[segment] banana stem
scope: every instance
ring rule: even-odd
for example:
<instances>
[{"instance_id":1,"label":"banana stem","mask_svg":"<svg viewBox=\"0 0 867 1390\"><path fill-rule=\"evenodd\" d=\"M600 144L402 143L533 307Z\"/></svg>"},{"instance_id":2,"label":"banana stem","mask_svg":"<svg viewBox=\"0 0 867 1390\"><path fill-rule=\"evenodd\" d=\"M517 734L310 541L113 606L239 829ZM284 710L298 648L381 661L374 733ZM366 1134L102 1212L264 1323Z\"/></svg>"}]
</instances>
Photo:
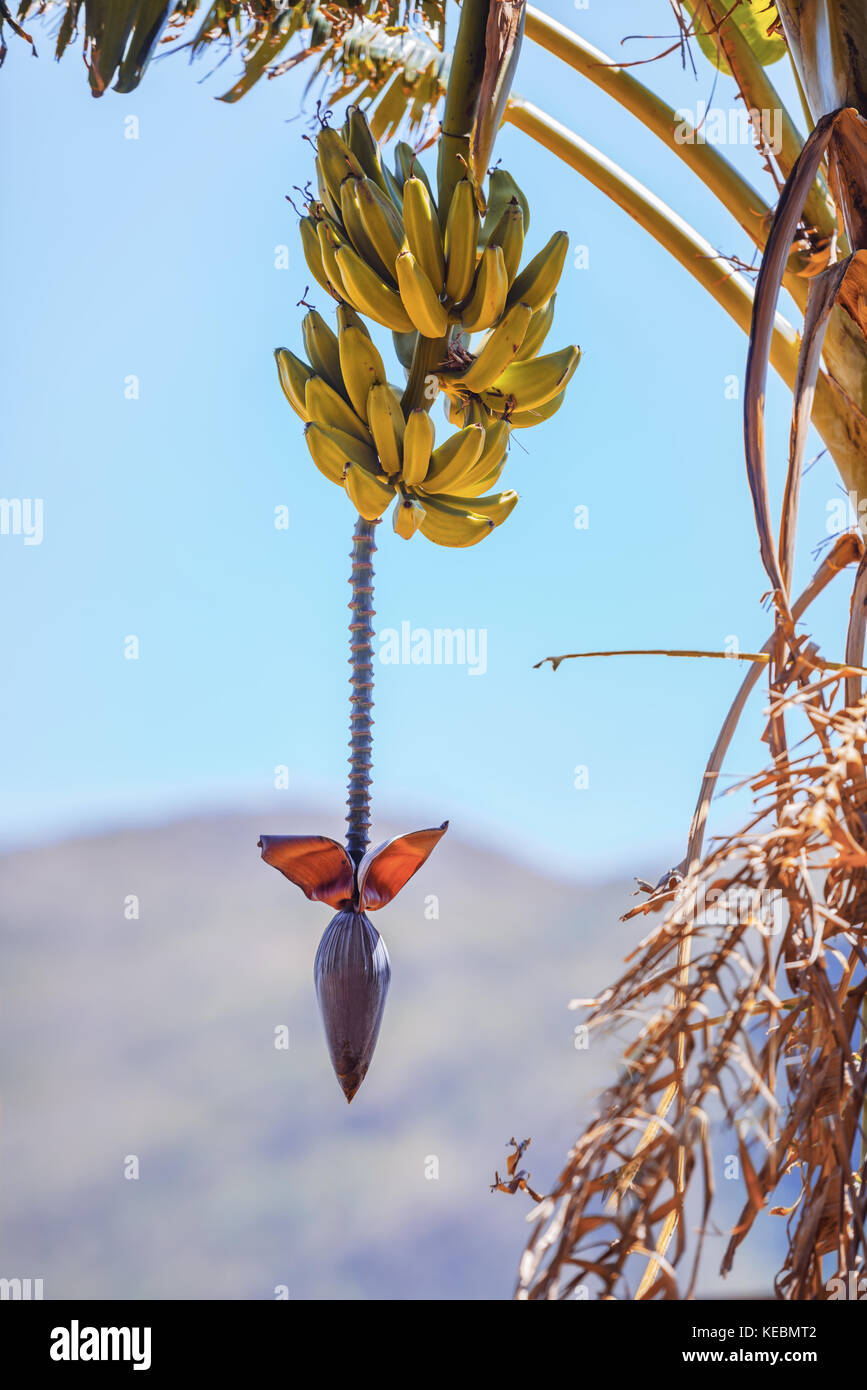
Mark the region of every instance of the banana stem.
<instances>
[{"instance_id":1,"label":"banana stem","mask_svg":"<svg viewBox=\"0 0 867 1390\"><path fill-rule=\"evenodd\" d=\"M357 867L369 843L369 817L372 759L373 653L372 649L373 587L373 555L376 550L374 534L378 521L369 521L357 516L351 554L350 651L350 770L348 782L346 849Z\"/></svg>"},{"instance_id":2,"label":"banana stem","mask_svg":"<svg viewBox=\"0 0 867 1390\"><path fill-rule=\"evenodd\" d=\"M695 138L679 140L675 137L679 127L687 125L670 106L604 53L567 28L532 6L528 6L525 31L527 36L593 83L637 118L695 173L736 220L758 249L764 250L774 212L751 185L713 146ZM801 309L805 308L808 284L798 273L807 265L809 258L796 251L792 256L784 283Z\"/></svg>"},{"instance_id":3,"label":"banana stem","mask_svg":"<svg viewBox=\"0 0 867 1390\"><path fill-rule=\"evenodd\" d=\"M753 288L744 277L721 267L714 247L642 184L582 138L527 101L512 94L504 118L567 163L625 211L687 270L748 335L752 319ZM813 406L812 422L833 457L847 489L854 488L859 496L867 495L867 465L865 461L863 415L831 381L825 372L820 370ZM777 312L769 361L790 389L794 389L797 373L798 337L792 326Z\"/></svg>"},{"instance_id":4,"label":"banana stem","mask_svg":"<svg viewBox=\"0 0 867 1390\"><path fill-rule=\"evenodd\" d=\"M455 185L467 175L470 163L470 144L484 71L486 51L485 39L489 10L492 0L463 0L457 37L451 61L439 146L438 165L438 205L440 224L444 227Z\"/></svg>"},{"instance_id":5,"label":"banana stem","mask_svg":"<svg viewBox=\"0 0 867 1390\"><path fill-rule=\"evenodd\" d=\"M732 17L732 7L728 0L704 0L706 13L701 19L716 27L715 38L727 61L745 103L749 109L780 119L781 137L779 152L775 151L776 161L784 177L788 178L804 144L788 111L776 90L766 70L757 59L739 26L737 16ZM837 229L835 211L823 182L819 179L812 187L805 206L804 215L807 226L813 226L823 237L832 237Z\"/></svg>"},{"instance_id":6,"label":"banana stem","mask_svg":"<svg viewBox=\"0 0 867 1390\"><path fill-rule=\"evenodd\" d=\"M416 344L407 384L400 402L406 418L412 410L421 407L429 410L436 396L438 384L432 370L445 358L448 347L449 339L448 335L441 339L429 339L419 335ZM429 378L433 378L434 390L430 389Z\"/></svg>"}]
</instances>

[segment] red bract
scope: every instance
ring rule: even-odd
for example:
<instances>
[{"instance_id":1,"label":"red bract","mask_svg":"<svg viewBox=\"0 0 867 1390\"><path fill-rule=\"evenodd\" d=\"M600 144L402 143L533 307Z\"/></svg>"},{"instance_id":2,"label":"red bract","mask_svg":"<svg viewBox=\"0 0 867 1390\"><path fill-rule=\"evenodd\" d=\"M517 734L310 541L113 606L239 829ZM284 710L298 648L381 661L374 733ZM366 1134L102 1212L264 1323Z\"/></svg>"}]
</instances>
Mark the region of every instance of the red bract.
<instances>
[{"instance_id":1,"label":"red bract","mask_svg":"<svg viewBox=\"0 0 867 1390\"><path fill-rule=\"evenodd\" d=\"M426 860L449 825L446 821L442 826L398 836L365 853L356 867L345 847L325 836L262 836L259 841L263 859L300 887L307 897L339 909L320 940L314 970L316 992L334 1070L349 1103L367 1072L375 1048L390 981L390 967L386 945L365 914L389 904Z\"/></svg>"}]
</instances>

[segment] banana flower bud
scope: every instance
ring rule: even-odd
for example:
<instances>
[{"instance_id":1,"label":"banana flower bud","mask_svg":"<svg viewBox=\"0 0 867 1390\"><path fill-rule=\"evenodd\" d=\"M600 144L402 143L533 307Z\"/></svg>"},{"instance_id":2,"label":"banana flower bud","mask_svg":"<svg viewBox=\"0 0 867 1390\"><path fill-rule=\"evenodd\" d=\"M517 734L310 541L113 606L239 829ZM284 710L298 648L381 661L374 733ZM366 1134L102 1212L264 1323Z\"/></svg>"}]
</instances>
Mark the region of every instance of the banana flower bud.
<instances>
[{"instance_id":1,"label":"banana flower bud","mask_svg":"<svg viewBox=\"0 0 867 1390\"><path fill-rule=\"evenodd\" d=\"M356 867L343 845L324 836L262 836L259 842L263 859L300 887L310 900L324 902L338 909L320 941L314 965L314 982L333 1068L348 1102L352 1100L368 1070L377 1041L390 981L390 965L385 943L366 915L390 902L426 860L449 825L447 821L441 827L400 835L367 852Z\"/></svg>"}]
</instances>

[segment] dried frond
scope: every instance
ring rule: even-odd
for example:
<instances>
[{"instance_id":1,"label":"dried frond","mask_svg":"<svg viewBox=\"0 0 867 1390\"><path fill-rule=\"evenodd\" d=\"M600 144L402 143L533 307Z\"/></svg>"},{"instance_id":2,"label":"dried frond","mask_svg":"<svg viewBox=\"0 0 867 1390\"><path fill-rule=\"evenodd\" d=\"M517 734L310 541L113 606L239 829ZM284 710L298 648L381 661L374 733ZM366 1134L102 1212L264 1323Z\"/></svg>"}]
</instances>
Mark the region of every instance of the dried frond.
<instances>
[{"instance_id":1,"label":"dried frond","mask_svg":"<svg viewBox=\"0 0 867 1390\"><path fill-rule=\"evenodd\" d=\"M660 917L619 980L589 1005L587 1027L610 1030L627 1021L635 1039L626 1051L627 1071L608 1091L575 1146L551 1196L544 1201L519 1271L519 1298L566 1298L577 1283L590 1284L592 1297L630 1297L644 1273L641 1297L688 1298L694 1291L705 1236L713 1229L715 1151L735 1140L744 1201L721 1264L726 1273L755 1222L768 1210L787 1221L787 1252L775 1282L778 1296L789 1299L824 1298L828 1279L861 1268L867 1258L864 1115L867 1068L862 1033L867 987L867 701L834 710L840 677L816 673L794 693L778 699L771 718L805 718L808 732L802 744L754 781L755 815L744 829L723 841L671 891L651 900ZM682 1215L685 1203L698 1203L699 1230L688 1260ZM692 961L687 979L678 972L685 948Z\"/></svg>"}]
</instances>

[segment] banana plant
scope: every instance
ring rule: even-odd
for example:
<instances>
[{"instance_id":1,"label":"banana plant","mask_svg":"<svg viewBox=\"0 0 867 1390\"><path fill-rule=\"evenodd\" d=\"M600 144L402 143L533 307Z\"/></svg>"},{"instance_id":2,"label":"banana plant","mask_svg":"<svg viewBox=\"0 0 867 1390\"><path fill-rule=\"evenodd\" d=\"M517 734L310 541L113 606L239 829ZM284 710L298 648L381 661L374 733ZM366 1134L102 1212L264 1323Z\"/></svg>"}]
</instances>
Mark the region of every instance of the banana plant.
<instances>
[{"instance_id":1,"label":"banana plant","mask_svg":"<svg viewBox=\"0 0 867 1390\"><path fill-rule=\"evenodd\" d=\"M426 860L448 826L411 832L369 851L371 755L373 564L375 526L390 507L395 534L409 541L416 535L455 550L479 544L507 519L519 499L515 491L490 492L506 467L511 430L531 427L558 409L581 357L577 346L539 353L553 320L556 287L565 262L569 236L558 230L539 254L521 268L530 205L512 176L498 167L485 176L520 43L521 7L514 6L510 23L491 33L487 5L464 5L446 100L436 179L431 181L411 146L399 142L392 169L362 109L351 105L339 131L324 116L315 143L314 173L298 228L311 276L336 304L336 333L317 309L309 307L302 326L307 361L284 347L275 352L280 384L290 406L304 423L307 448L316 467L357 509L351 565L351 747L346 845L318 835L261 836L262 857L306 894L337 909L316 953L314 979L332 1064L349 1103L368 1072L391 980L387 949L367 913L385 907ZM367 325L372 322L390 330L404 387L394 387ZM438 445L430 407L440 394L452 432Z\"/></svg>"}]
</instances>

